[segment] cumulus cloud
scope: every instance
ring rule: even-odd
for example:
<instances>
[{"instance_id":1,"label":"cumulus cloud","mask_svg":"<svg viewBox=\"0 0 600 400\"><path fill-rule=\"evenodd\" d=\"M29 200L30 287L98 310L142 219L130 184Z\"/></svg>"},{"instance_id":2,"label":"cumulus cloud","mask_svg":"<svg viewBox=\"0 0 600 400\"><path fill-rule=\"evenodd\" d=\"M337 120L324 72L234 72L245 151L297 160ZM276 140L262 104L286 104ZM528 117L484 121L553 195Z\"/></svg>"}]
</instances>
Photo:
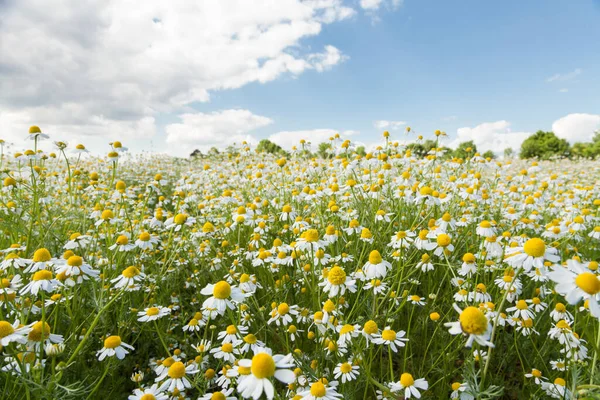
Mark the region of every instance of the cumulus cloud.
<instances>
[{"instance_id":1,"label":"cumulus cloud","mask_svg":"<svg viewBox=\"0 0 600 400\"><path fill-rule=\"evenodd\" d=\"M403 0L360 0L359 4L363 10L371 12L378 10L382 5L386 5L389 8L393 10L398 8L403 4Z\"/></svg>"},{"instance_id":2,"label":"cumulus cloud","mask_svg":"<svg viewBox=\"0 0 600 400\"><path fill-rule=\"evenodd\" d=\"M270 135L268 139L286 149L290 149L294 146L299 146L301 140L305 140L310 143L312 149L316 149L319 143L326 142L337 133L339 133L341 137L345 138L360 133L352 130L343 131L339 131L332 129L313 129L311 130L281 131L274 134Z\"/></svg>"},{"instance_id":3,"label":"cumulus cloud","mask_svg":"<svg viewBox=\"0 0 600 400\"><path fill-rule=\"evenodd\" d=\"M374 127L378 129L391 130L397 130L402 128L407 123L404 121L398 121L380 120L376 120L378 121L374 121Z\"/></svg>"},{"instance_id":4,"label":"cumulus cloud","mask_svg":"<svg viewBox=\"0 0 600 400\"><path fill-rule=\"evenodd\" d=\"M449 147L456 148L459 143L472 140L477 147L478 151L483 152L490 150L496 153L500 153L505 149L510 147L517 151L520 148L521 144L532 132L515 132L511 130L509 121L502 120L500 121L483 123L474 127L463 127L458 129L456 137L453 141L449 143Z\"/></svg>"},{"instance_id":5,"label":"cumulus cloud","mask_svg":"<svg viewBox=\"0 0 600 400\"><path fill-rule=\"evenodd\" d=\"M255 2L240 0L203 1L117 0L47 0L41 8L36 0L8 0L0 3L0 113L10 115L4 119L25 119L28 124L37 123L43 127L78 129L93 135L108 135L115 129L121 130L121 135L138 135L136 124L144 124L164 113L184 113L188 104L209 101L212 92L238 88L252 82L266 83L286 74L297 76L308 70L325 71L347 59L338 48L328 45L322 50L309 52L301 45L302 39L320 34L323 25L346 19L355 14L354 10L343 5L342 0L279 0ZM12 125L5 128L11 136L18 126ZM63 111L71 108L77 109L75 116Z\"/></svg>"},{"instance_id":6,"label":"cumulus cloud","mask_svg":"<svg viewBox=\"0 0 600 400\"><path fill-rule=\"evenodd\" d=\"M256 115L247 110L239 109L231 109L207 113L188 113L180 115L181 122L167 125L165 129L167 136L166 140L170 152L177 155L186 155L191 152L190 149L198 149L204 152L208 151L211 147L223 148L233 144L240 144L245 141L253 145L257 140L248 133L256 129L272 124L273 120L267 117Z\"/></svg>"},{"instance_id":7,"label":"cumulus cloud","mask_svg":"<svg viewBox=\"0 0 600 400\"><path fill-rule=\"evenodd\" d=\"M581 68L577 68L572 71L563 74L557 73L548 78L547 79L546 81L550 83L550 82L561 81L566 81L571 80L582 74L583 70Z\"/></svg>"},{"instance_id":8,"label":"cumulus cloud","mask_svg":"<svg viewBox=\"0 0 600 400\"><path fill-rule=\"evenodd\" d=\"M554 122L552 126L552 131L558 136L567 140L572 143L590 141L596 131L600 131L600 115L580 113L573 113L559 119Z\"/></svg>"}]
</instances>

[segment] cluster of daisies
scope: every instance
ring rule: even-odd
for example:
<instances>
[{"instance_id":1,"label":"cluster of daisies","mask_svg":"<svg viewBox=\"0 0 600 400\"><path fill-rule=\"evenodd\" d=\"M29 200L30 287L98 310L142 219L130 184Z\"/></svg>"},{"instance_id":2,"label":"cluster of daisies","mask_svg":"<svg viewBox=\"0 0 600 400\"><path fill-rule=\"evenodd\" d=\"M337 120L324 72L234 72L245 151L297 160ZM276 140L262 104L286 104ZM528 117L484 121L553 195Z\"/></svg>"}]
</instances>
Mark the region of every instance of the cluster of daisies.
<instances>
[{"instance_id":1,"label":"cluster of daisies","mask_svg":"<svg viewBox=\"0 0 600 400\"><path fill-rule=\"evenodd\" d=\"M285 157L256 152L247 143L222 154L185 160L161 156L132 156L120 142L112 142L107 156L92 156L84 146L50 141L50 136L34 125L30 129L31 149L9 155L2 144L3 185L0 194L0 252L0 367L8 398L94 398L234 400L267 398L300 400L444 398L457 399L497 398L517 392L517 398L567 398L592 392L600 387L600 280L600 193L595 182L600 163L496 161L471 153L467 159L448 159L438 147L421 160L384 134L385 144L365 155L356 153L353 142L332 136L327 159L315 158L304 141Z\"/></svg>"}]
</instances>

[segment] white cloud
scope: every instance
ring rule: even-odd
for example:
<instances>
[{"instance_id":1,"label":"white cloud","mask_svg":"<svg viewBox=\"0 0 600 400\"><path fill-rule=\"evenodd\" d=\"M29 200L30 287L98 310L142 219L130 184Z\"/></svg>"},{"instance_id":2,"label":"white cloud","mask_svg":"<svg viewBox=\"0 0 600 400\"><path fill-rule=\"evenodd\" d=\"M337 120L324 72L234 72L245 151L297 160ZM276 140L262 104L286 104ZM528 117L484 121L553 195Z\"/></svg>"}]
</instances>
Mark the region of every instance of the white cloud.
<instances>
[{"instance_id":1,"label":"white cloud","mask_svg":"<svg viewBox=\"0 0 600 400\"><path fill-rule=\"evenodd\" d=\"M377 120L375 121L374 122L374 127L378 129L393 130L397 130L402 128L407 123L404 121L397 121L381 120Z\"/></svg>"},{"instance_id":2,"label":"white cloud","mask_svg":"<svg viewBox=\"0 0 600 400\"><path fill-rule=\"evenodd\" d=\"M554 122L552 126L552 131L559 137L566 139L571 143L583 141L583 142L591 140L594 134L594 132L600 130L600 115L587 114L583 113L573 113L559 119Z\"/></svg>"},{"instance_id":3,"label":"white cloud","mask_svg":"<svg viewBox=\"0 0 600 400\"><path fill-rule=\"evenodd\" d=\"M273 120L267 117L256 115L247 110L239 109L231 109L207 113L188 113L180 115L181 122L170 124L165 127L169 152L176 155L187 155L193 149L198 149L204 152L208 151L211 147L223 148L235 143L240 144L244 141L252 144L258 141L248 133L256 129L272 124Z\"/></svg>"},{"instance_id":4,"label":"white cloud","mask_svg":"<svg viewBox=\"0 0 600 400\"><path fill-rule=\"evenodd\" d=\"M299 146L301 140L303 139L311 143L312 149L316 149L319 143L326 142L338 132L342 137L346 137L358 134L359 132L351 130L343 131L339 131L332 129L314 129L312 130L282 131L270 135L268 139L286 149L290 149L294 146Z\"/></svg>"},{"instance_id":5,"label":"white cloud","mask_svg":"<svg viewBox=\"0 0 600 400\"><path fill-rule=\"evenodd\" d=\"M296 76L308 70L325 71L346 59L340 50L328 45L322 51L308 52L301 44L303 39L320 34L323 25L346 19L355 14L354 10L343 5L342 0L280 0L253 2L242 0L201 1L121 0L47 0L42 8L36 0L0 2L0 38L0 112L10 114L17 112L29 125L35 123L47 130L54 125L88 132L92 135L110 134L115 125L125 124L126 131L163 113L183 113L189 103L209 101L211 92L238 88L252 82L266 83L287 74ZM78 109L75 117L63 111L70 108ZM17 129L14 124L5 129L11 132Z\"/></svg>"},{"instance_id":6,"label":"white cloud","mask_svg":"<svg viewBox=\"0 0 600 400\"><path fill-rule=\"evenodd\" d=\"M360 0L359 3L362 9L368 12L373 12L378 10L381 6L385 5L388 9L393 10L397 9L403 4L403 0Z\"/></svg>"},{"instance_id":7,"label":"white cloud","mask_svg":"<svg viewBox=\"0 0 600 400\"><path fill-rule=\"evenodd\" d=\"M557 91L560 93L564 93L568 92L568 88L562 88Z\"/></svg>"},{"instance_id":8,"label":"white cloud","mask_svg":"<svg viewBox=\"0 0 600 400\"><path fill-rule=\"evenodd\" d=\"M483 123L474 127L463 127L458 129L456 138L448 146L455 149L459 143L472 140L477 147L478 151L482 153L490 149L497 154L501 153L504 149L510 147L517 152L520 148L521 144L532 132L513 132L510 128L510 123L504 120L499 121Z\"/></svg>"},{"instance_id":9,"label":"white cloud","mask_svg":"<svg viewBox=\"0 0 600 400\"><path fill-rule=\"evenodd\" d=\"M546 79L547 82L562 81L566 81L571 80L575 78L580 75L583 71L581 68L577 68L574 70L563 74L557 73Z\"/></svg>"}]
</instances>

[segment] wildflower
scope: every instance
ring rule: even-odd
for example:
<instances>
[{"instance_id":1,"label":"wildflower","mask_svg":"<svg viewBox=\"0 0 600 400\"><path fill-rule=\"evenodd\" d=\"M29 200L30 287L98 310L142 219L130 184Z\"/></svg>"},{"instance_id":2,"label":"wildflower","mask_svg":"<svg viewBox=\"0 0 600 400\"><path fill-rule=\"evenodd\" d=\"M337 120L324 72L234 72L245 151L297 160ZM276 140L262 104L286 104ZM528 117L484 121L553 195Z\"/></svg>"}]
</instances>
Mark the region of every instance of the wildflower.
<instances>
[{"instance_id":1,"label":"wildflower","mask_svg":"<svg viewBox=\"0 0 600 400\"><path fill-rule=\"evenodd\" d=\"M358 365L354 365L349 362L345 362L343 363L338 363L336 367L333 372L334 374L334 378L337 379L341 378L342 383L350 382L350 381L354 380L358 377L360 368Z\"/></svg>"},{"instance_id":2,"label":"wildflower","mask_svg":"<svg viewBox=\"0 0 600 400\"><path fill-rule=\"evenodd\" d=\"M264 348L257 351L252 359L243 359L239 361L238 366L245 368L249 368L251 373L237 385L237 391L245 398L253 397L254 399L258 399L262 395L263 391L269 400L273 399L274 395L274 388L272 383L269 378L274 377L285 384L289 384L295 380L295 375L293 371L288 369L294 366L291 354L285 356L281 355L272 356L270 349Z\"/></svg>"},{"instance_id":3,"label":"wildflower","mask_svg":"<svg viewBox=\"0 0 600 400\"><path fill-rule=\"evenodd\" d=\"M369 261L364 265L363 269L368 279L380 278L384 278L387 274L388 270L390 270L392 266L389 262L383 260L379 251L373 250L369 255Z\"/></svg>"},{"instance_id":4,"label":"wildflower","mask_svg":"<svg viewBox=\"0 0 600 400\"><path fill-rule=\"evenodd\" d=\"M315 381L317 382L312 383L308 389L300 392L298 394L302 400L335 400L343 397L343 395L337 392L337 382L333 381L328 383L320 381Z\"/></svg>"},{"instance_id":5,"label":"wildflower","mask_svg":"<svg viewBox=\"0 0 600 400\"><path fill-rule=\"evenodd\" d=\"M9 345L12 342L24 344L27 342L27 337L29 333L33 328L29 326L20 326L20 322L18 319L12 324L6 321L0 321L0 345L4 347Z\"/></svg>"},{"instance_id":6,"label":"wildflower","mask_svg":"<svg viewBox=\"0 0 600 400\"><path fill-rule=\"evenodd\" d=\"M444 325L449 328L449 333L453 335L462 334L469 336L465 347L470 347L474 341L483 346L495 347L494 345L489 341L492 329L491 324L481 310L475 307L468 307L462 310L454 303L454 309L460 314L459 321L455 322L445 323Z\"/></svg>"},{"instance_id":7,"label":"wildflower","mask_svg":"<svg viewBox=\"0 0 600 400\"><path fill-rule=\"evenodd\" d=\"M180 391L191 388L192 385L189 379L186 375L199 372L194 364L190 364L186 366L180 361L176 361L159 376L154 381L159 382L165 381L161 385L158 390L162 391L166 390L172 392L176 389Z\"/></svg>"},{"instance_id":8,"label":"wildflower","mask_svg":"<svg viewBox=\"0 0 600 400\"><path fill-rule=\"evenodd\" d=\"M379 335L378 333L373 340L373 343L383 345L388 345L393 352L398 352L398 347L404 347L406 343L409 339L404 337L406 334L406 332L401 330L397 332L393 330L392 331L388 325Z\"/></svg>"},{"instance_id":9,"label":"wildflower","mask_svg":"<svg viewBox=\"0 0 600 400\"><path fill-rule=\"evenodd\" d=\"M142 311L138 312L138 317L139 315L138 322L146 322L155 321L171 313L171 309L167 307L157 306L146 308Z\"/></svg>"},{"instance_id":10,"label":"wildflower","mask_svg":"<svg viewBox=\"0 0 600 400\"><path fill-rule=\"evenodd\" d=\"M552 262L556 262L560 259L557 255L556 249L549 247L547 248L543 240L539 238L533 238L526 241L522 247L509 248L506 252L505 262L516 268L521 267L523 268L525 272L529 272L532 268L544 268L544 260L548 260Z\"/></svg>"},{"instance_id":11,"label":"wildflower","mask_svg":"<svg viewBox=\"0 0 600 400\"><path fill-rule=\"evenodd\" d=\"M408 399L412 397L420 398L421 396L419 389L424 390L428 390L428 382L424 378L420 378L415 380L410 373L403 373L401 376L399 381L391 384L391 388L392 392L399 392L404 391L404 397Z\"/></svg>"},{"instance_id":12,"label":"wildflower","mask_svg":"<svg viewBox=\"0 0 600 400\"><path fill-rule=\"evenodd\" d=\"M203 302L203 309L211 312L211 317L214 315L223 315L228 307L230 309L235 309L234 301L240 303L244 301L246 295L242 293L240 289L231 285L225 281L220 281L215 284L208 284L205 288L201 290L201 294L206 295L213 295Z\"/></svg>"},{"instance_id":13,"label":"wildflower","mask_svg":"<svg viewBox=\"0 0 600 400\"><path fill-rule=\"evenodd\" d=\"M335 266L329 270L326 276L323 281L318 284L323 287L324 292L329 294L329 296L334 297L338 295L344 295L347 290L353 293L356 292L355 280L348 276L344 270L340 266Z\"/></svg>"},{"instance_id":14,"label":"wildflower","mask_svg":"<svg viewBox=\"0 0 600 400\"><path fill-rule=\"evenodd\" d=\"M136 290L140 287L136 284L145 279L145 274L140 271L136 266L130 266L125 268L121 274L117 277L110 281L115 284L114 287L117 288L126 288L127 291Z\"/></svg>"},{"instance_id":15,"label":"wildflower","mask_svg":"<svg viewBox=\"0 0 600 400\"><path fill-rule=\"evenodd\" d=\"M567 268L557 267L547 275L556 283L555 290L559 293L564 296L569 304L576 304L582 299L587 300L590 312L595 317L600 319L600 280L596 274L586 269L578 262L574 260L568 260L567 264Z\"/></svg>"},{"instance_id":16,"label":"wildflower","mask_svg":"<svg viewBox=\"0 0 600 400\"><path fill-rule=\"evenodd\" d=\"M150 387L134 389L133 394L128 397L128 400L168 400L169 396L159 389L157 384L154 384Z\"/></svg>"},{"instance_id":17,"label":"wildflower","mask_svg":"<svg viewBox=\"0 0 600 400\"><path fill-rule=\"evenodd\" d=\"M102 349L97 352L98 360L103 361L107 357L111 357L116 356L120 360L124 359L129 352L128 350L134 350L134 347L130 345L125 343L121 340L120 336L108 336L104 341L104 345Z\"/></svg>"},{"instance_id":18,"label":"wildflower","mask_svg":"<svg viewBox=\"0 0 600 400\"><path fill-rule=\"evenodd\" d=\"M36 296L41 289L45 292L53 292L59 285L60 287L60 282L54 278L52 272L47 270L39 270L33 274L31 281L21 289L20 294L23 295L29 293Z\"/></svg>"}]
</instances>

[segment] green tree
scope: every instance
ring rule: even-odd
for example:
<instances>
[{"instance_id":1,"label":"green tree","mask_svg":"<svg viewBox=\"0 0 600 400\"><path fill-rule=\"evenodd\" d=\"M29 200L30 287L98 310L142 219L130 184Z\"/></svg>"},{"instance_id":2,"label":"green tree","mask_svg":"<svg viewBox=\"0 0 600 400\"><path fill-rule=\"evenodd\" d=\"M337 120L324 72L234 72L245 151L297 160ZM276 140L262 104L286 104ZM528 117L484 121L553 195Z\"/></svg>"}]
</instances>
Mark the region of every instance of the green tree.
<instances>
[{"instance_id":1,"label":"green tree","mask_svg":"<svg viewBox=\"0 0 600 400\"><path fill-rule=\"evenodd\" d=\"M484 153L483 153L482 157L486 159L494 159L496 158L495 153L491 150L489 150Z\"/></svg>"},{"instance_id":2,"label":"green tree","mask_svg":"<svg viewBox=\"0 0 600 400\"><path fill-rule=\"evenodd\" d=\"M323 142L318 145L318 149L317 153L321 158L326 159L330 158L333 156L327 151L332 148L331 147L331 143Z\"/></svg>"},{"instance_id":3,"label":"green tree","mask_svg":"<svg viewBox=\"0 0 600 400\"><path fill-rule=\"evenodd\" d=\"M458 147L453 151L452 155L455 157L465 159L472 157L476 152L477 154L477 148L473 141L471 140L472 141L468 141L459 143Z\"/></svg>"},{"instance_id":4,"label":"green tree","mask_svg":"<svg viewBox=\"0 0 600 400\"><path fill-rule=\"evenodd\" d=\"M259 152L264 152L277 155L281 155L285 154L285 151L278 145L274 143L267 139L262 139L258 144L256 150Z\"/></svg>"},{"instance_id":5,"label":"green tree","mask_svg":"<svg viewBox=\"0 0 600 400\"><path fill-rule=\"evenodd\" d=\"M570 148L569 144L565 139L559 138L552 132L545 132L540 130L526 139L521 146L520 156L522 159L535 158L546 160L555 157L568 157L570 154Z\"/></svg>"},{"instance_id":6,"label":"green tree","mask_svg":"<svg viewBox=\"0 0 600 400\"><path fill-rule=\"evenodd\" d=\"M505 148L503 154L504 154L504 158L512 158L514 154L514 150L512 148L508 147L509 148Z\"/></svg>"},{"instance_id":7,"label":"green tree","mask_svg":"<svg viewBox=\"0 0 600 400\"><path fill-rule=\"evenodd\" d=\"M366 151L364 146L358 146L356 149L356 153L362 156L364 156L366 155Z\"/></svg>"}]
</instances>

